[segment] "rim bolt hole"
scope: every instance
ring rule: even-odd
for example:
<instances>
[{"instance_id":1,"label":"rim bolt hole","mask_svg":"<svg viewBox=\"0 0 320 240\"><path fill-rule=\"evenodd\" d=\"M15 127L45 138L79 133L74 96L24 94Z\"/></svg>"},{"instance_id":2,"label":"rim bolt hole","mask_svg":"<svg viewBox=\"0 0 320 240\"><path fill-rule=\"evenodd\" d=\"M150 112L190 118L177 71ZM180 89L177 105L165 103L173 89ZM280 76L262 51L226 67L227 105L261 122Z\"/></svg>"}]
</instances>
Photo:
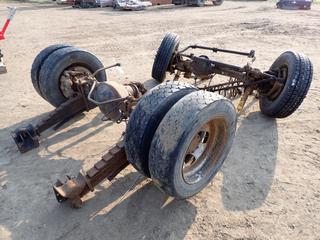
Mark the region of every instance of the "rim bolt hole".
<instances>
[{"instance_id":1,"label":"rim bolt hole","mask_svg":"<svg viewBox=\"0 0 320 240\"><path fill-rule=\"evenodd\" d=\"M202 143L206 143L208 141L209 137L209 132L205 132L205 133Z\"/></svg>"}]
</instances>

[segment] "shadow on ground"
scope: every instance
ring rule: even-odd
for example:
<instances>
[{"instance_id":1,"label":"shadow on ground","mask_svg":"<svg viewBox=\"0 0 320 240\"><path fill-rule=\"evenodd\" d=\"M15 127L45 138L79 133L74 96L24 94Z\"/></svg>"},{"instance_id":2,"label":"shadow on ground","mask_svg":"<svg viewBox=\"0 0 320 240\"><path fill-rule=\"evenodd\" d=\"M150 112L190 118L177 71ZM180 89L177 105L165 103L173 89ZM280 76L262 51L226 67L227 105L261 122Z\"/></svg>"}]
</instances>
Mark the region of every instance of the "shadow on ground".
<instances>
[{"instance_id":1,"label":"shadow on ground","mask_svg":"<svg viewBox=\"0 0 320 240\"><path fill-rule=\"evenodd\" d=\"M85 117L84 113L79 114L70 120L59 127L56 131L51 128L42 133L40 139L40 147L32 150L22 155L19 153L17 148L11 136L10 137L10 132L22 127L27 126L30 122L35 126L38 121L50 113L47 113L41 114L35 117L30 118L6 128L0 129L0 154L7 154L16 158L25 158L34 157L38 156L38 153L44 149L48 149L50 146L60 142L61 141L74 137L90 129L94 129L77 140L65 145L61 148L51 154L46 156L49 159L52 155L57 154L62 151L70 148L77 144L86 140L105 128L113 124L112 122L105 122L101 121L102 117L103 117L101 113L98 114L89 121L79 126L73 126L70 130L63 131L70 126L81 120ZM1 161L5 159L1 157L0 162L0 166L6 163Z\"/></svg>"},{"instance_id":2,"label":"shadow on ground","mask_svg":"<svg viewBox=\"0 0 320 240\"><path fill-rule=\"evenodd\" d=\"M30 119L5 129L0 129L0 153L12 159L6 163L1 163L4 168L0 172L0 206L1 214L0 219L2 226L10 232L12 239L48 239L47 236L55 236L56 239L184 239L197 214L197 208L189 201L172 201L166 205L167 196L146 180L128 192L137 179L142 178L139 173L126 170L117 177L112 184L105 183L97 188L95 193L88 196L83 208L76 210L70 208L68 204L58 204L55 199L51 187L57 178L74 171L77 172L83 166L83 161L63 156L62 152L78 143L73 142L54 152L50 152L46 155L39 155L38 149L22 155L18 153L13 141L9 139L9 131L30 121ZM242 211L258 208L263 204L270 190L275 170L277 150L277 128L275 119L266 118L260 112L254 112L243 118L240 122L233 148L223 168L223 185L221 191L223 203L226 209L232 211ZM93 127L93 131L78 140L83 141L109 125L100 121L101 116L97 115L90 121L82 125L68 130L62 128L58 134L50 137L51 130L46 133L44 142L45 148L66 138L71 138ZM80 115L62 127L66 128L84 117ZM150 80L148 88L157 83ZM11 209L18 209L14 213Z\"/></svg>"},{"instance_id":3,"label":"shadow on ground","mask_svg":"<svg viewBox=\"0 0 320 240\"><path fill-rule=\"evenodd\" d=\"M150 239L150 235L156 239L183 239L194 220L196 215L196 208L189 201L173 201L164 206L167 196L156 188L153 184L147 183L140 184L135 191L126 194L128 190L141 174L125 170L125 175L121 175L111 184L106 183L97 188L94 197L89 195L84 207L78 210L71 209L68 204L59 205L56 201L51 187L55 180L67 174L78 172L83 164L82 160L71 158L64 154L66 150L91 137L111 124L100 121L101 116L98 115L91 120L82 124L76 124L71 128L67 127L82 119L83 115L78 116L64 125L58 132L53 134L53 130L49 130L43 134L40 147L24 154L20 154L9 134L11 130L25 125L30 122L35 122L45 114L34 117L0 130L0 151L1 155L0 168L0 231L6 231L12 239L75 239L131 239ZM57 150L49 151L51 145L69 138L71 139L70 143ZM85 136L73 140L79 133ZM84 132L92 127L92 131L86 132Z\"/></svg>"},{"instance_id":4,"label":"shadow on ground","mask_svg":"<svg viewBox=\"0 0 320 240\"><path fill-rule=\"evenodd\" d=\"M232 150L222 169L223 175L223 185L221 190L223 202L226 209L234 211L244 211L259 208L264 202L270 190L273 181L275 170L277 157L278 139L277 127L275 119L265 117L259 112L251 112L246 118L242 119L238 128Z\"/></svg>"},{"instance_id":5,"label":"shadow on ground","mask_svg":"<svg viewBox=\"0 0 320 240\"><path fill-rule=\"evenodd\" d=\"M79 210L70 209L67 205L53 207L50 214L44 215L40 221L52 225L51 232L54 229L63 229L57 236L57 239L72 239L76 236L81 236L80 239L184 239L187 231L195 220L196 212L194 205L187 201L173 201L164 206L167 196L156 188L152 183L143 183L137 189L128 195L124 195L130 187L136 178L140 174L135 172L127 174L119 178L108 188L100 188L93 198L88 200L83 208ZM63 221L57 221L57 219L63 219ZM123 195L126 198L122 199Z\"/></svg>"}]
</instances>

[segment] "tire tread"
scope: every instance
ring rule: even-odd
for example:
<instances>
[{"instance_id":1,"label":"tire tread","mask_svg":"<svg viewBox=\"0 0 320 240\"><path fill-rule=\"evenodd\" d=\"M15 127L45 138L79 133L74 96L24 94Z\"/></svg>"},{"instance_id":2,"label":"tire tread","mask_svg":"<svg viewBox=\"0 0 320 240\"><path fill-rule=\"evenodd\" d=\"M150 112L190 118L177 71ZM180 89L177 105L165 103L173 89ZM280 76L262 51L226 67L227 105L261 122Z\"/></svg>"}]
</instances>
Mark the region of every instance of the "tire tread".
<instances>
[{"instance_id":1,"label":"tire tread","mask_svg":"<svg viewBox=\"0 0 320 240\"><path fill-rule=\"evenodd\" d=\"M135 109L131 114L127 128L126 127L125 143L128 161L139 171L146 176L150 177L150 174L148 164L148 157L151 141L156 130L161 120L174 103L187 94L197 90L195 87L187 83L176 81L170 81L159 85L152 89L141 99L139 101Z\"/></svg>"}]
</instances>

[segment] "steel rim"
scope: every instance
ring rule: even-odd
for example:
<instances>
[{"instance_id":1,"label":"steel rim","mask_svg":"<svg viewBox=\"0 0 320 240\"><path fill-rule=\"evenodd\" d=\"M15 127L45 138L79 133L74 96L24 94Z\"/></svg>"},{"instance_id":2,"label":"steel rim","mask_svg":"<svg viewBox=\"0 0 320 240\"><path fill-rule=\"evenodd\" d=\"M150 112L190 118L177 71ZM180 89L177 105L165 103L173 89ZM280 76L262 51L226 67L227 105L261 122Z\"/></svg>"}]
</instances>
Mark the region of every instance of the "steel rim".
<instances>
[{"instance_id":1,"label":"steel rim","mask_svg":"<svg viewBox=\"0 0 320 240\"><path fill-rule=\"evenodd\" d=\"M182 175L184 179L187 184L195 184L212 174L213 171L216 171L216 167L219 162L220 157L223 149L224 149L227 138L227 122L221 118L210 120L197 130L192 139L189 145L185 154L182 169Z\"/></svg>"},{"instance_id":2,"label":"steel rim","mask_svg":"<svg viewBox=\"0 0 320 240\"><path fill-rule=\"evenodd\" d=\"M261 95L266 97L269 101L275 101L280 95L282 91L283 90L287 80L289 71L289 66L286 64L285 64L271 70L270 72L280 80L277 80L272 83L269 83L263 86L259 91Z\"/></svg>"},{"instance_id":3,"label":"steel rim","mask_svg":"<svg viewBox=\"0 0 320 240\"><path fill-rule=\"evenodd\" d=\"M179 46L179 41L174 48L172 53L170 57L169 63L167 69L169 72L174 72L172 69L172 65L174 64L174 60L177 55Z\"/></svg>"},{"instance_id":4,"label":"steel rim","mask_svg":"<svg viewBox=\"0 0 320 240\"><path fill-rule=\"evenodd\" d=\"M75 87L75 85L72 79L72 73L70 72L76 72L80 74L88 74L92 73L89 69L83 66L76 65L78 66L71 66L67 68L63 71L59 80L59 87L62 93L66 98L70 98L74 95L77 90Z\"/></svg>"},{"instance_id":5,"label":"steel rim","mask_svg":"<svg viewBox=\"0 0 320 240\"><path fill-rule=\"evenodd\" d=\"M287 80L288 76L288 65L281 65L277 70L277 76L281 81L282 82L277 81L273 84L268 96L269 100L273 101L276 100L281 93Z\"/></svg>"}]
</instances>

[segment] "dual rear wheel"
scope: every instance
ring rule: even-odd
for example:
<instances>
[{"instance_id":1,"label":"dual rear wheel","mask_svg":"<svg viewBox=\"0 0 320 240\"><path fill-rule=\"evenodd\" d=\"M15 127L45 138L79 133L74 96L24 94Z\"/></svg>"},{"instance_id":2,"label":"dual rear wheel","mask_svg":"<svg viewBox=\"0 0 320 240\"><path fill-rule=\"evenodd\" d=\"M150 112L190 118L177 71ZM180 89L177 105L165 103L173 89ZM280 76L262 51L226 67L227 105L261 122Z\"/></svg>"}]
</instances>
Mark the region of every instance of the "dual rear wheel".
<instances>
[{"instance_id":1,"label":"dual rear wheel","mask_svg":"<svg viewBox=\"0 0 320 240\"><path fill-rule=\"evenodd\" d=\"M77 90L70 78L68 71L88 72L92 73L103 66L99 59L89 52L64 44L56 44L48 47L41 51L36 57L32 65L31 76L32 83L38 94L55 107L59 106L74 94ZM104 71L102 71L96 75L97 81L106 81L107 77Z\"/></svg>"},{"instance_id":2,"label":"dual rear wheel","mask_svg":"<svg viewBox=\"0 0 320 240\"><path fill-rule=\"evenodd\" d=\"M180 199L188 198L202 190L213 178L221 167L230 150L235 135L236 125L236 113L233 104L228 100L217 94L198 90L191 85L176 81L159 84L140 100L130 118L125 137L125 144L128 160L135 168L146 176L152 178L167 194Z\"/></svg>"},{"instance_id":3,"label":"dual rear wheel","mask_svg":"<svg viewBox=\"0 0 320 240\"><path fill-rule=\"evenodd\" d=\"M169 81L161 84L151 90L141 98L130 117L125 136L125 145L128 161L139 171L146 176L152 178L165 192L174 197L181 199L190 197L202 190L214 177L221 167L231 148L236 129L236 112L232 103L227 99L215 93L200 91L192 85L178 81ZM66 45L53 45L40 52L33 64L31 72L32 83L35 89L41 96L55 107L59 106L74 94L77 90L68 76L68 71L93 72L103 67L102 63L91 53ZM283 86L265 85L261 92L260 106L262 113L271 117L287 117L299 107L307 93L312 79L312 65L309 59L303 55L292 52L284 52L271 66L270 71L283 78ZM177 35L167 34L160 46L153 67L152 76L160 82L164 81L166 72L170 70L173 57L177 51L180 39ZM106 73L102 70L96 77L98 81L106 81ZM266 96L264 92L273 92L274 88L274 94Z\"/></svg>"}]
</instances>

